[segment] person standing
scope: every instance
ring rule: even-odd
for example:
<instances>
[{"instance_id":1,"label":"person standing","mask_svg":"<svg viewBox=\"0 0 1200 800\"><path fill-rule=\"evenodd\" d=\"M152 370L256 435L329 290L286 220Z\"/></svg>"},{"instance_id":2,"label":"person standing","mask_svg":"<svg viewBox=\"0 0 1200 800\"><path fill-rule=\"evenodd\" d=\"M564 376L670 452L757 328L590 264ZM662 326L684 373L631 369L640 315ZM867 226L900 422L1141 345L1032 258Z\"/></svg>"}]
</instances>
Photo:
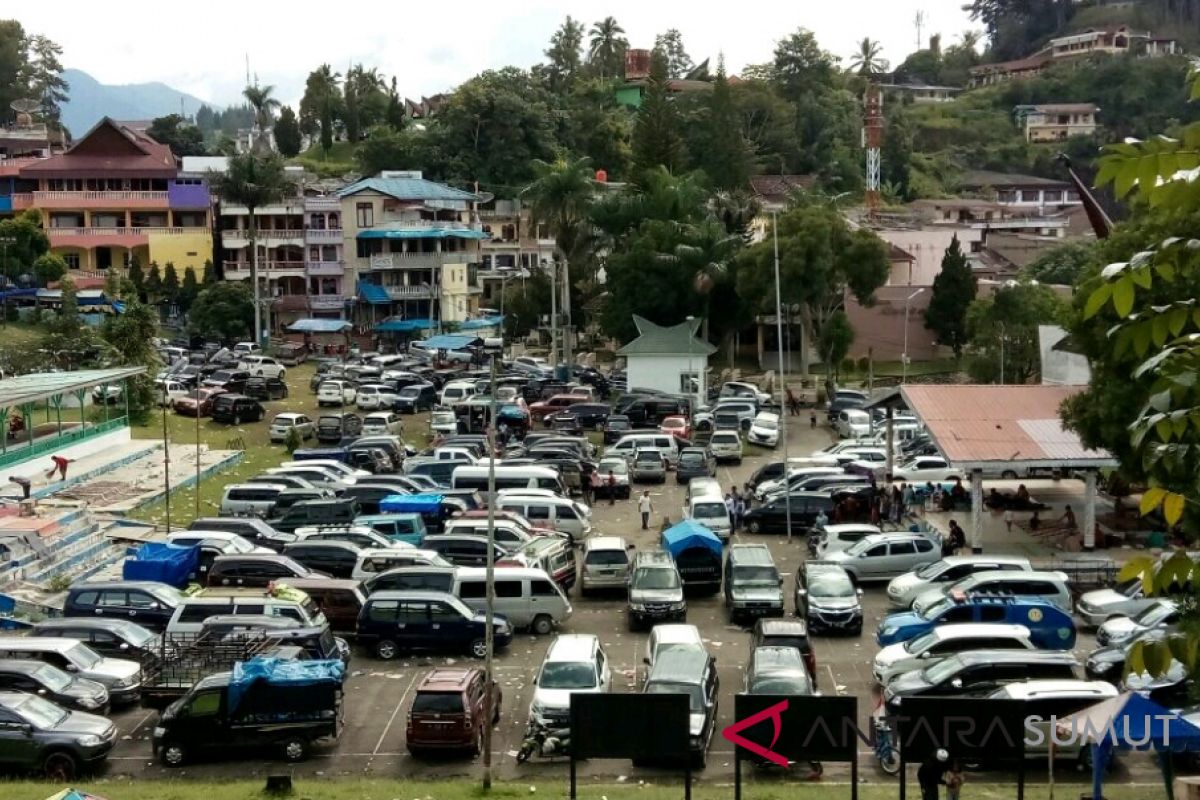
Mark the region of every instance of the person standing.
<instances>
[{"instance_id":1,"label":"person standing","mask_svg":"<svg viewBox=\"0 0 1200 800\"><path fill-rule=\"evenodd\" d=\"M948 800L959 800L962 785L965 781L961 764L957 759L952 764L946 777L947 795Z\"/></svg>"},{"instance_id":2,"label":"person standing","mask_svg":"<svg viewBox=\"0 0 1200 800\"><path fill-rule=\"evenodd\" d=\"M917 512L920 506L917 501L915 485L907 483L902 484L902 503L905 510Z\"/></svg>"},{"instance_id":3,"label":"person standing","mask_svg":"<svg viewBox=\"0 0 1200 800\"><path fill-rule=\"evenodd\" d=\"M815 407L810 410L810 428L814 430L817 426L817 413Z\"/></svg>"},{"instance_id":4,"label":"person standing","mask_svg":"<svg viewBox=\"0 0 1200 800\"><path fill-rule=\"evenodd\" d=\"M648 525L653 506L648 488L639 499L638 504L639 511L641 515L642 530L648 530Z\"/></svg>"},{"instance_id":5,"label":"person standing","mask_svg":"<svg viewBox=\"0 0 1200 800\"><path fill-rule=\"evenodd\" d=\"M606 480L607 484L609 502L610 506L615 505L616 488L615 490L616 483L614 474L611 467L608 472Z\"/></svg>"},{"instance_id":6,"label":"person standing","mask_svg":"<svg viewBox=\"0 0 1200 800\"><path fill-rule=\"evenodd\" d=\"M919 767L917 775L922 795L922 800L939 800L940 786L948 784L944 777L947 770L949 756L946 750L938 749L934 759L925 762Z\"/></svg>"},{"instance_id":7,"label":"person standing","mask_svg":"<svg viewBox=\"0 0 1200 800\"><path fill-rule=\"evenodd\" d=\"M741 496L735 494L735 512L733 520L733 530L736 532L741 529L746 510L746 502Z\"/></svg>"},{"instance_id":8,"label":"person standing","mask_svg":"<svg viewBox=\"0 0 1200 800\"><path fill-rule=\"evenodd\" d=\"M581 482L582 499L589 507L593 505L594 497L594 483L595 473L583 475Z\"/></svg>"}]
</instances>

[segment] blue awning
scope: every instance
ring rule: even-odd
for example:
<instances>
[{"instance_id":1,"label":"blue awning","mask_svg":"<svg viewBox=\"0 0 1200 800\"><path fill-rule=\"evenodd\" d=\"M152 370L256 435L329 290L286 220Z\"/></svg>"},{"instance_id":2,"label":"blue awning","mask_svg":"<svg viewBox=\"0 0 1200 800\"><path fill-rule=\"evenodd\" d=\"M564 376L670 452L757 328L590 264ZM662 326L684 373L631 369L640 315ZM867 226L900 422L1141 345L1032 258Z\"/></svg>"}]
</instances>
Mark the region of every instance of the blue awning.
<instances>
[{"instance_id":1,"label":"blue awning","mask_svg":"<svg viewBox=\"0 0 1200 800\"><path fill-rule=\"evenodd\" d=\"M409 332L432 329L435 325L432 320L420 318L422 319L397 320L393 319L387 320L375 326L374 330L378 332Z\"/></svg>"},{"instance_id":2,"label":"blue awning","mask_svg":"<svg viewBox=\"0 0 1200 800\"><path fill-rule=\"evenodd\" d=\"M475 330L483 328L497 327L502 324L504 317L498 315L496 316L488 317L470 320L460 323L459 328L462 330Z\"/></svg>"},{"instance_id":3,"label":"blue awning","mask_svg":"<svg viewBox=\"0 0 1200 800\"><path fill-rule=\"evenodd\" d=\"M426 339L423 344L425 348L435 350L456 350L482 343L478 336L464 334L445 334Z\"/></svg>"},{"instance_id":4,"label":"blue awning","mask_svg":"<svg viewBox=\"0 0 1200 800\"><path fill-rule=\"evenodd\" d=\"M295 321L286 329L290 332L333 333L344 332L352 327L349 321L338 319L306 318Z\"/></svg>"},{"instance_id":5,"label":"blue awning","mask_svg":"<svg viewBox=\"0 0 1200 800\"><path fill-rule=\"evenodd\" d=\"M360 231L357 235L357 239L436 239L453 238L479 240L489 238L489 234L477 230L448 228L424 228L420 229L389 230L385 229L369 229Z\"/></svg>"},{"instance_id":6,"label":"blue awning","mask_svg":"<svg viewBox=\"0 0 1200 800\"><path fill-rule=\"evenodd\" d=\"M390 304L392 301L385 288L379 285L363 281L357 283L357 290L360 297L367 302L371 304L383 305Z\"/></svg>"}]
</instances>

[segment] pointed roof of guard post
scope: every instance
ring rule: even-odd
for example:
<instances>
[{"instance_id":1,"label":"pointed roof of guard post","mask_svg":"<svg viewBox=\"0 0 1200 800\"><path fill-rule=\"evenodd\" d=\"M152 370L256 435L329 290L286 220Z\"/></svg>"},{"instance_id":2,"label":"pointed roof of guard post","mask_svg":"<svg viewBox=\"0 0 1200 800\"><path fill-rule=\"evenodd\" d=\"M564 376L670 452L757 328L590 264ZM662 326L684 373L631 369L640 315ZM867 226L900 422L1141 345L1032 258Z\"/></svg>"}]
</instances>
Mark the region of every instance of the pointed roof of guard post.
<instances>
[{"instance_id":1,"label":"pointed roof of guard post","mask_svg":"<svg viewBox=\"0 0 1200 800\"><path fill-rule=\"evenodd\" d=\"M696 333L702 323L699 318L684 321L674 326L663 326L637 315L632 316L639 333L638 337L620 349L617 355L653 355L706 356L716 352L717 348L708 342L697 337Z\"/></svg>"}]
</instances>

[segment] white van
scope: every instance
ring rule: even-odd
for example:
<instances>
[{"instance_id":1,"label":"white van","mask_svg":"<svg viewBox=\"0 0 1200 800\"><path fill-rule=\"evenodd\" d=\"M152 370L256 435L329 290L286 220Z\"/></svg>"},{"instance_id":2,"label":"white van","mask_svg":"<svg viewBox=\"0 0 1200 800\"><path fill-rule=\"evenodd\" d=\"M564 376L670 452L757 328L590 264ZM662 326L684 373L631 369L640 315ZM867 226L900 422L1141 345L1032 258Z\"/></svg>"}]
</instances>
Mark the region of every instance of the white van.
<instances>
[{"instance_id":1,"label":"white van","mask_svg":"<svg viewBox=\"0 0 1200 800\"><path fill-rule=\"evenodd\" d=\"M351 575L352 580L366 581L378 574L394 568L442 563L440 556L432 551L406 546L397 543L395 547L383 548L373 548L362 552L358 557Z\"/></svg>"},{"instance_id":2,"label":"white van","mask_svg":"<svg viewBox=\"0 0 1200 800\"><path fill-rule=\"evenodd\" d=\"M564 496L568 493L559 472L551 467L528 466L505 466L501 464L494 467L496 489L547 489ZM473 489L478 491L483 498L487 495L489 466L465 465L456 467L453 471L451 481L451 489Z\"/></svg>"},{"instance_id":3,"label":"white van","mask_svg":"<svg viewBox=\"0 0 1200 800\"><path fill-rule=\"evenodd\" d=\"M836 433L843 438L855 438L868 436L872 433L871 424L871 418L869 413L860 409L844 409L838 412L835 422Z\"/></svg>"},{"instance_id":4,"label":"white van","mask_svg":"<svg viewBox=\"0 0 1200 800\"><path fill-rule=\"evenodd\" d=\"M559 586L543 570L523 567L505 567L494 571L494 612L505 617L512 626L530 629L533 633L544 635L552 633L555 626L569 618L573 612L572 605ZM486 569L478 567L461 567L457 569L452 593L475 611L482 612L486 609Z\"/></svg>"},{"instance_id":5,"label":"white van","mask_svg":"<svg viewBox=\"0 0 1200 800\"><path fill-rule=\"evenodd\" d=\"M495 509L514 512L523 516L536 526L551 526L556 530L569 535L574 542L587 538L591 531L590 509L580 503L564 497L551 497L507 495L496 501Z\"/></svg>"},{"instance_id":6,"label":"white van","mask_svg":"<svg viewBox=\"0 0 1200 800\"><path fill-rule=\"evenodd\" d=\"M293 467L302 467L318 466L345 477L368 477L372 474L368 471L351 467L344 462L333 459L313 459L307 460L281 462L277 469L284 470Z\"/></svg>"},{"instance_id":7,"label":"white van","mask_svg":"<svg viewBox=\"0 0 1200 800\"><path fill-rule=\"evenodd\" d=\"M289 487L283 484L259 484L234 484L226 486L219 508L219 514L223 516L264 516L272 511L279 495Z\"/></svg>"},{"instance_id":8,"label":"white van","mask_svg":"<svg viewBox=\"0 0 1200 800\"><path fill-rule=\"evenodd\" d=\"M265 615L297 620L303 627L325 627L328 623L323 613L307 595L297 590L288 590L297 599L286 599L270 596L267 589L222 589L205 590L201 595L183 598L175 610L166 628L166 635L171 636L200 633L205 620L212 616L225 615Z\"/></svg>"},{"instance_id":9,"label":"white van","mask_svg":"<svg viewBox=\"0 0 1200 800\"><path fill-rule=\"evenodd\" d=\"M728 541L732 534L732 522L722 496L718 494L712 494L692 495L685 505L683 512L684 516L712 530L722 541Z\"/></svg>"},{"instance_id":10,"label":"white van","mask_svg":"<svg viewBox=\"0 0 1200 800\"><path fill-rule=\"evenodd\" d=\"M441 405L446 406L450 406L467 401L476 395L476 386L474 382L470 381L451 381L444 386L441 392L439 400Z\"/></svg>"},{"instance_id":11,"label":"white van","mask_svg":"<svg viewBox=\"0 0 1200 800\"><path fill-rule=\"evenodd\" d=\"M697 477L689 480L687 487L686 499L704 496L714 496L718 498L723 498L721 486L718 480L712 477Z\"/></svg>"},{"instance_id":12,"label":"white van","mask_svg":"<svg viewBox=\"0 0 1200 800\"><path fill-rule=\"evenodd\" d=\"M637 450L648 449L656 449L664 456L670 469L677 467L679 456L679 446L678 441L673 435L660 433L648 432L642 433L627 434L605 450L605 455L619 455L631 460Z\"/></svg>"}]
</instances>

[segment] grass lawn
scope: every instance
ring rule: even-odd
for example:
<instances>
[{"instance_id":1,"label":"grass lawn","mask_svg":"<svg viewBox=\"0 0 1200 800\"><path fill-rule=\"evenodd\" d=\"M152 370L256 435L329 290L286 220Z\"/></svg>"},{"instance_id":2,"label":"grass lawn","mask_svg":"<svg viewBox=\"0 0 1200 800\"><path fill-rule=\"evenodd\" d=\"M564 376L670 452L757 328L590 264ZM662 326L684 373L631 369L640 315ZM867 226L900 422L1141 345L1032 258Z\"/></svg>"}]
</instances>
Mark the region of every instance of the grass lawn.
<instances>
[{"instance_id":1,"label":"grass lawn","mask_svg":"<svg viewBox=\"0 0 1200 800\"><path fill-rule=\"evenodd\" d=\"M327 155L318 144L295 157L294 161L321 175L338 176L357 169L355 154L358 146L349 142L334 142Z\"/></svg>"},{"instance_id":2,"label":"grass lawn","mask_svg":"<svg viewBox=\"0 0 1200 800\"><path fill-rule=\"evenodd\" d=\"M494 784L491 793L483 793L477 781L450 780L435 782L414 782L395 780L296 779L294 798L305 800L475 800L479 798L566 797L567 785L565 770L560 780ZM257 800L274 796L261 792L265 780L222 783L180 781L152 781L104 780L77 783L77 788L97 793L110 800ZM816 785L792 782L743 786L744 800L834 800L851 797L846 784ZM595 784L580 782L577 795L588 800L677 800L683 796L682 781L659 785ZM0 785L0 795L7 800L44 800L63 787L46 783L17 782ZM1111 800L1129 800L1162 796L1163 786L1105 786L1105 797ZM966 784L973 800L1011 800L1015 795L1015 785ZM694 785L692 795L695 800L728 800L734 794L732 785ZM893 783L885 785L860 785L861 800L894 800L898 795L897 785ZM1057 798L1077 798L1085 789L1082 784L1058 785ZM1050 796L1045 785L1027 786L1025 796L1029 800L1045 800ZM914 781L908 788L909 797L920 796Z\"/></svg>"}]
</instances>

